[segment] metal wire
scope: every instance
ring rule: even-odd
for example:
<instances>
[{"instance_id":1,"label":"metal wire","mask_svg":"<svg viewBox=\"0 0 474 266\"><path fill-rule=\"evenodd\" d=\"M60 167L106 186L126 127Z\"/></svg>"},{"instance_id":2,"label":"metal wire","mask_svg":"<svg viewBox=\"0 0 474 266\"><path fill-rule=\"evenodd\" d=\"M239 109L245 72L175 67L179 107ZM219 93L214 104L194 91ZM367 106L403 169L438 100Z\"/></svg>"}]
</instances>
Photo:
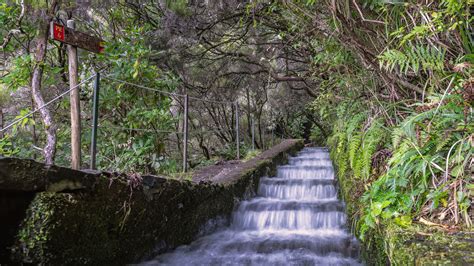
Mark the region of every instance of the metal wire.
<instances>
[{"instance_id":1,"label":"metal wire","mask_svg":"<svg viewBox=\"0 0 474 266\"><path fill-rule=\"evenodd\" d=\"M183 134L183 132L174 131L160 130L149 129L141 128L130 128L122 127L108 126L104 126L98 125L99 128L108 128L120 130L127 131L139 131L146 132L163 133L174 133Z\"/></svg>"},{"instance_id":2,"label":"metal wire","mask_svg":"<svg viewBox=\"0 0 474 266\"><path fill-rule=\"evenodd\" d=\"M199 130L195 131L191 131L189 132L191 136L192 135L200 134L215 133L220 132L229 133L229 130L223 129L217 129L215 130L205 130L203 131Z\"/></svg>"},{"instance_id":3,"label":"metal wire","mask_svg":"<svg viewBox=\"0 0 474 266\"><path fill-rule=\"evenodd\" d=\"M123 83L132 86L151 91L161 93L167 95L181 97L185 97L185 95L181 94L173 93L148 87L141 85L110 77L111 76L109 76L102 77L119 83ZM234 102L228 101L220 101L204 99L190 96L188 96L189 99L193 99L195 100L213 103L226 104L234 104Z\"/></svg>"},{"instance_id":4,"label":"metal wire","mask_svg":"<svg viewBox=\"0 0 474 266\"><path fill-rule=\"evenodd\" d=\"M235 104L235 102L225 101L220 101L204 99L190 96L187 97L190 99L192 99L200 101L213 103L224 104Z\"/></svg>"},{"instance_id":5,"label":"metal wire","mask_svg":"<svg viewBox=\"0 0 474 266\"><path fill-rule=\"evenodd\" d=\"M125 81L113 78L112 78L109 76L104 76L103 78L111 80L119 83L123 83L128 85L137 87L143 89L155 92L161 93L167 95L181 97L185 97L185 95L159 90L141 85Z\"/></svg>"},{"instance_id":6,"label":"metal wire","mask_svg":"<svg viewBox=\"0 0 474 266\"><path fill-rule=\"evenodd\" d=\"M100 125L97 127L102 128L108 128L126 131L139 131L144 132L163 133L167 133L184 134L184 132L178 131L158 130L142 128L128 128L124 127L108 126L104 126ZM220 132L224 132L226 133L230 131L227 129L216 129L214 130L210 130L200 131L202 130L194 131L189 131L189 135L203 134Z\"/></svg>"},{"instance_id":7,"label":"metal wire","mask_svg":"<svg viewBox=\"0 0 474 266\"><path fill-rule=\"evenodd\" d=\"M84 84L95 76L96 75L93 75L88 78L84 80L80 83L66 91L62 93L43 105L25 115L15 120L4 128L0 129L0 132L4 132L5 131L14 125L20 122L24 119L28 117L45 107L56 101L61 98L68 93L69 93L76 88Z\"/></svg>"}]
</instances>

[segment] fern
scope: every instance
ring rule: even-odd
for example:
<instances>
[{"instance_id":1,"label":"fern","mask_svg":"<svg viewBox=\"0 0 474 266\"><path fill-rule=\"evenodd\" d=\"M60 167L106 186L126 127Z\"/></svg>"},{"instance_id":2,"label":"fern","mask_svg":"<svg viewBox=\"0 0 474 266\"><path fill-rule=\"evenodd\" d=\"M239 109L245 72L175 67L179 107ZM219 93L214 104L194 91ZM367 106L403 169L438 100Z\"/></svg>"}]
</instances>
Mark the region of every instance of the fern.
<instances>
[{"instance_id":1,"label":"fern","mask_svg":"<svg viewBox=\"0 0 474 266\"><path fill-rule=\"evenodd\" d=\"M370 177L372 162L372 158L377 149L377 148L382 141L385 134L380 122L376 120L372 123L371 127L367 131L365 137L364 135L364 140L362 148L363 150L361 163L360 167L362 176L366 179Z\"/></svg>"},{"instance_id":2,"label":"fern","mask_svg":"<svg viewBox=\"0 0 474 266\"><path fill-rule=\"evenodd\" d=\"M416 113L406 118L402 123L401 128L404 132L405 136L412 140L416 140L415 126L418 124L422 124L427 120L431 119L434 114L436 111L436 109L430 109L430 110L420 113Z\"/></svg>"},{"instance_id":3,"label":"fern","mask_svg":"<svg viewBox=\"0 0 474 266\"><path fill-rule=\"evenodd\" d=\"M392 148L395 149L398 147L401 141L405 135L403 130L400 128L398 127L394 129L392 133Z\"/></svg>"},{"instance_id":4,"label":"fern","mask_svg":"<svg viewBox=\"0 0 474 266\"><path fill-rule=\"evenodd\" d=\"M403 51L392 49L387 50L378 57L379 61L380 67L392 73L397 66L398 70L406 75L410 70L416 73L420 73L420 70L427 72L431 70L440 71L444 70L445 51L435 47L419 45L414 46L410 46Z\"/></svg>"},{"instance_id":5,"label":"fern","mask_svg":"<svg viewBox=\"0 0 474 266\"><path fill-rule=\"evenodd\" d=\"M367 118L367 114L365 113L358 113L351 118L348 123L345 131L349 142L351 138L353 133L355 130L360 128L363 121Z\"/></svg>"},{"instance_id":6,"label":"fern","mask_svg":"<svg viewBox=\"0 0 474 266\"><path fill-rule=\"evenodd\" d=\"M360 149L362 141L362 135L360 132L356 132L352 137L350 140L349 144L349 148L348 152L349 160L351 168L353 168L355 163L355 155L358 153L360 153Z\"/></svg>"}]
</instances>

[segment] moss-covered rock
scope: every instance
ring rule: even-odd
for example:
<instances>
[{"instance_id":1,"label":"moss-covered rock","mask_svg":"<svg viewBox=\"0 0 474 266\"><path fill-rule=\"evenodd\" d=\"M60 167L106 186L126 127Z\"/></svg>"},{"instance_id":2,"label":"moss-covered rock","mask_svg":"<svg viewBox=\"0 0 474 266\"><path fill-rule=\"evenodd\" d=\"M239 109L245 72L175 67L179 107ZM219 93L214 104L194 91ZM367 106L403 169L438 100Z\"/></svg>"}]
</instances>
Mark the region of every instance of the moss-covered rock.
<instances>
[{"instance_id":1,"label":"moss-covered rock","mask_svg":"<svg viewBox=\"0 0 474 266\"><path fill-rule=\"evenodd\" d=\"M416 224L406 228L402 228L394 224L390 224L385 226L382 232L385 234L386 251L391 263L395 265L474 265L474 232L470 231L449 233L436 227L432 227Z\"/></svg>"},{"instance_id":2,"label":"moss-covered rock","mask_svg":"<svg viewBox=\"0 0 474 266\"><path fill-rule=\"evenodd\" d=\"M287 140L265 153L243 164L213 183L195 183L151 176L137 177L128 180L122 176L103 173L97 177L91 189L67 190L62 193L54 192L42 192L37 194L31 203L19 231L13 253L17 261L24 262L57 265L71 264L118 265L134 262L151 257L180 245L188 243L195 239L204 224L212 218L229 216L239 200L252 195L256 189L259 178L275 170L275 166L285 162L288 154L294 153L303 147L303 142L299 140Z\"/></svg>"}]
</instances>

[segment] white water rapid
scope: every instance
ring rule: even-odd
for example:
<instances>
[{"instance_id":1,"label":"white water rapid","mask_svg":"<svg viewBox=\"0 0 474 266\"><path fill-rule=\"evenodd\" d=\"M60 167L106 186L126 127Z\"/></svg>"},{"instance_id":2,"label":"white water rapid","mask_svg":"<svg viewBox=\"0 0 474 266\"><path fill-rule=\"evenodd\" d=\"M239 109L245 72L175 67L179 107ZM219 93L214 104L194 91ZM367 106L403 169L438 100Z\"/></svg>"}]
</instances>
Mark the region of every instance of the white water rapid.
<instances>
[{"instance_id":1,"label":"white water rapid","mask_svg":"<svg viewBox=\"0 0 474 266\"><path fill-rule=\"evenodd\" d=\"M359 256L359 245L356 239L346 230L346 216L344 208L344 203L338 200L334 170L326 148L304 148L297 156L289 159L289 164L278 168L278 173L276 177L262 177L260 181L257 197L241 203L233 215L230 227L200 238L189 245L180 247L172 252L158 256L155 260L143 263L146 265L360 265Z\"/></svg>"}]
</instances>

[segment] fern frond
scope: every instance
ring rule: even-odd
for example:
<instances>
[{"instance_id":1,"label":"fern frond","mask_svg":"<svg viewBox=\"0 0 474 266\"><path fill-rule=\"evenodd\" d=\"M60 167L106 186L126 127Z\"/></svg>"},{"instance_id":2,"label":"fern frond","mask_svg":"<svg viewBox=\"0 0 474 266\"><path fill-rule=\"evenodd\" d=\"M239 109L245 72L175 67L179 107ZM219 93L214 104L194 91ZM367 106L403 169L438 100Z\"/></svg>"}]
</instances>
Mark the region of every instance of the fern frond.
<instances>
[{"instance_id":1,"label":"fern frond","mask_svg":"<svg viewBox=\"0 0 474 266\"><path fill-rule=\"evenodd\" d=\"M449 134L448 136L441 138L441 140L437 143L436 148L436 150L434 151L438 152L442 150L448 143L450 143L452 137Z\"/></svg>"},{"instance_id":2,"label":"fern frond","mask_svg":"<svg viewBox=\"0 0 474 266\"><path fill-rule=\"evenodd\" d=\"M360 148L362 140L362 134L359 132L358 132L354 134L353 135L349 143L349 150L348 152L349 156L349 160L351 168L355 167L354 166L355 159L355 155L358 153L360 153Z\"/></svg>"},{"instance_id":3,"label":"fern frond","mask_svg":"<svg viewBox=\"0 0 474 266\"><path fill-rule=\"evenodd\" d=\"M397 127L397 128L394 129L392 133L392 143L393 149L396 149L399 145L401 141L404 136L405 135L403 130L402 129Z\"/></svg>"},{"instance_id":4,"label":"fern frond","mask_svg":"<svg viewBox=\"0 0 474 266\"><path fill-rule=\"evenodd\" d=\"M378 56L380 67L389 72L393 72L396 67L398 67L399 72L406 74L411 70L416 73L420 71L428 72L429 70L442 71L444 68L445 50L434 47L421 45L410 45L402 51L391 49L385 51L385 52Z\"/></svg>"}]
</instances>

